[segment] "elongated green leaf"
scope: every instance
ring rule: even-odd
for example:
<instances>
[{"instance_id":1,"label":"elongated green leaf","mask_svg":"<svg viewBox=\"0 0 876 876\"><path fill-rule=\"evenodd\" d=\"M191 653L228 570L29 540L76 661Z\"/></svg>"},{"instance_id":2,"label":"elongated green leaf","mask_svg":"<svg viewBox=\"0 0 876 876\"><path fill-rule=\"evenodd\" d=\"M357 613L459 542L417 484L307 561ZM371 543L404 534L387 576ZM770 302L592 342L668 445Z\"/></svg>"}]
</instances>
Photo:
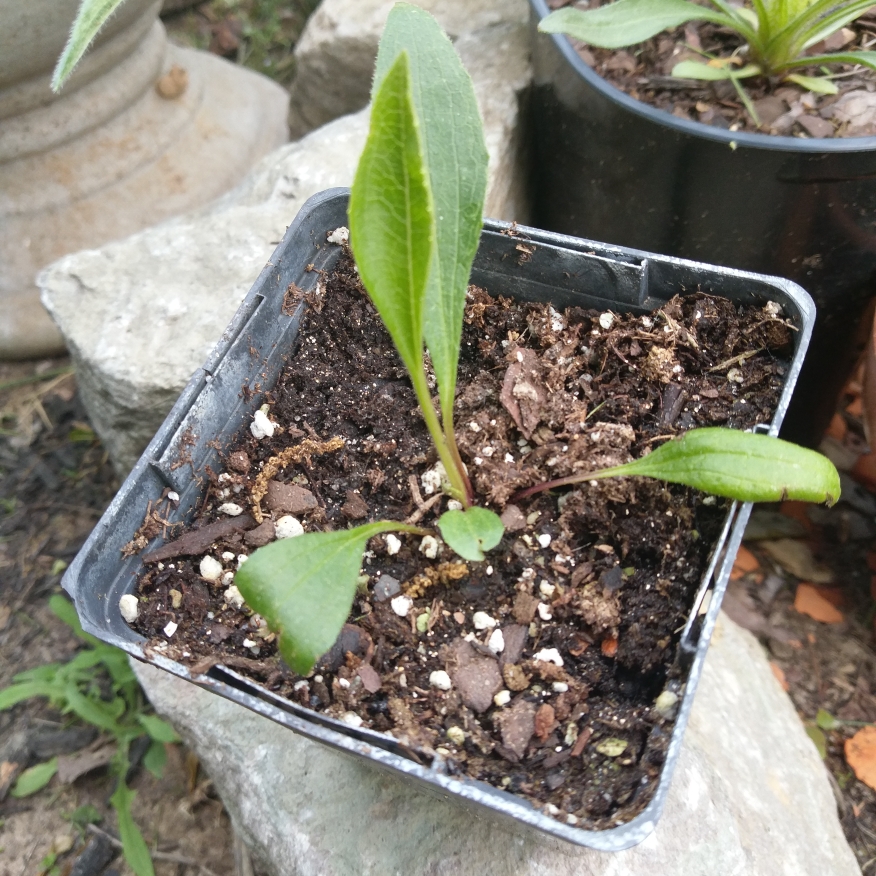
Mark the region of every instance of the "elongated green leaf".
<instances>
[{"instance_id":1,"label":"elongated green leaf","mask_svg":"<svg viewBox=\"0 0 876 876\"><path fill-rule=\"evenodd\" d=\"M786 70L794 67L815 66L838 63L853 64L860 64L876 71L876 51L855 51L818 55L799 58L784 65ZM816 77L805 77L810 80Z\"/></svg>"},{"instance_id":2,"label":"elongated green leaf","mask_svg":"<svg viewBox=\"0 0 876 876\"><path fill-rule=\"evenodd\" d=\"M53 91L58 91L85 53L93 40L111 14L121 5L124 0L82 0L67 43L54 71L51 86Z\"/></svg>"},{"instance_id":3,"label":"elongated green leaf","mask_svg":"<svg viewBox=\"0 0 876 876\"><path fill-rule=\"evenodd\" d=\"M655 449L652 453L633 462L600 472L598 476L641 475L687 485L717 495L745 501L763 502L789 499L834 504L840 496L839 475L831 462L821 454L770 436L720 428L702 428L693 430Z\"/></svg>"},{"instance_id":4,"label":"elongated green leaf","mask_svg":"<svg viewBox=\"0 0 876 876\"><path fill-rule=\"evenodd\" d=\"M157 779L161 779L162 777L167 758L166 748L164 743L153 740L143 758L143 766Z\"/></svg>"},{"instance_id":5,"label":"elongated green leaf","mask_svg":"<svg viewBox=\"0 0 876 876\"><path fill-rule=\"evenodd\" d=\"M53 594L49 600L49 606L52 612L61 620L73 629L77 637L91 645L98 648L107 647L93 636L83 631L80 622L74 606L67 598L58 594Z\"/></svg>"},{"instance_id":6,"label":"elongated green leaf","mask_svg":"<svg viewBox=\"0 0 876 876\"><path fill-rule=\"evenodd\" d=\"M463 510L450 510L441 515L437 525L445 542L458 554L465 559L472 561L480 561L485 559L484 552L494 548L500 541L504 533L504 527L499 517L491 510L476 506Z\"/></svg>"},{"instance_id":7,"label":"elongated green leaf","mask_svg":"<svg viewBox=\"0 0 876 876\"><path fill-rule=\"evenodd\" d=\"M85 696L74 683L69 682L63 694L66 700L66 711L71 711L84 721L115 735L121 731L117 722L117 702L108 703Z\"/></svg>"},{"instance_id":8,"label":"elongated green leaf","mask_svg":"<svg viewBox=\"0 0 876 876\"><path fill-rule=\"evenodd\" d=\"M18 703L34 697L45 697L56 700L63 695L62 688L51 681L33 680L14 684L0 691L0 711L10 708Z\"/></svg>"},{"instance_id":9,"label":"elongated green leaf","mask_svg":"<svg viewBox=\"0 0 876 876\"><path fill-rule=\"evenodd\" d=\"M747 65L741 68L734 68L729 65L717 67L690 60L677 63L672 71L672 77L712 81L726 80L744 78L761 74L761 68L756 65Z\"/></svg>"},{"instance_id":10,"label":"elongated green leaf","mask_svg":"<svg viewBox=\"0 0 876 876\"><path fill-rule=\"evenodd\" d=\"M825 94L838 94L838 87L828 79L821 77L815 77L798 74L788 74L784 80L793 82L810 91Z\"/></svg>"},{"instance_id":11,"label":"elongated green leaf","mask_svg":"<svg viewBox=\"0 0 876 876\"><path fill-rule=\"evenodd\" d=\"M131 811L131 804L137 793L131 791L121 779L110 801L117 814L119 835L122 843L122 849L125 860L137 876L154 876L154 870L148 848L142 835L134 822Z\"/></svg>"},{"instance_id":12,"label":"elongated green leaf","mask_svg":"<svg viewBox=\"0 0 876 876\"><path fill-rule=\"evenodd\" d=\"M446 35L430 14L407 3L397 3L390 12L380 44L375 71L375 94L401 52L408 51L413 102L422 140L426 171L434 205L437 244L426 296L424 333L437 379L445 431L451 422L466 291L480 235L486 186L488 157L472 81Z\"/></svg>"},{"instance_id":13,"label":"elongated green leaf","mask_svg":"<svg viewBox=\"0 0 876 876\"><path fill-rule=\"evenodd\" d=\"M308 533L294 538L279 540L255 551L235 576L235 582L248 605L266 619L271 629L278 634L281 655L298 674L307 674L315 663L334 643L349 613L355 593L363 553L368 540L376 534L406 528L401 524L384 521L368 524L347 530L325 533Z\"/></svg>"},{"instance_id":14,"label":"elongated green leaf","mask_svg":"<svg viewBox=\"0 0 876 876\"><path fill-rule=\"evenodd\" d=\"M675 27L692 20L709 21L736 29L738 25L735 20L720 12L683 0L619 0L591 11L583 11L567 7L553 12L540 21L539 30L545 33L563 33L590 44L606 48L619 48L639 43L666 29Z\"/></svg>"},{"instance_id":15,"label":"elongated green leaf","mask_svg":"<svg viewBox=\"0 0 876 876\"><path fill-rule=\"evenodd\" d=\"M418 121L414 112L407 52L402 52L384 78L373 100L370 132L358 166L350 197L349 212L351 244L362 280L411 376L422 373L424 294L428 280L435 237L434 211L426 174Z\"/></svg>"},{"instance_id":16,"label":"elongated green leaf","mask_svg":"<svg viewBox=\"0 0 876 876\"><path fill-rule=\"evenodd\" d=\"M34 766L22 772L10 792L11 796L18 798L25 797L35 793L47 785L56 773L58 768L58 761L56 757L48 761Z\"/></svg>"},{"instance_id":17,"label":"elongated green leaf","mask_svg":"<svg viewBox=\"0 0 876 876\"><path fill-rule=\"evenodd\" d=\"M831 731L839 728L843 725L839 721L826 710L822 708L819 708L815 720L818 727L825 731Z\"/></svg>"},{"instance_id":18,"label":"elongated green leaf","mask_svg":"<svg viewBox=\"0 0 876 876\"><path fill-rule=\"evenodd\" d=\"M156 742L165 743L172 743L179 742L180 739L173 727L166 721L154 715L138 714L137 719L151 738Z\"/></svg>"}]
</instances>

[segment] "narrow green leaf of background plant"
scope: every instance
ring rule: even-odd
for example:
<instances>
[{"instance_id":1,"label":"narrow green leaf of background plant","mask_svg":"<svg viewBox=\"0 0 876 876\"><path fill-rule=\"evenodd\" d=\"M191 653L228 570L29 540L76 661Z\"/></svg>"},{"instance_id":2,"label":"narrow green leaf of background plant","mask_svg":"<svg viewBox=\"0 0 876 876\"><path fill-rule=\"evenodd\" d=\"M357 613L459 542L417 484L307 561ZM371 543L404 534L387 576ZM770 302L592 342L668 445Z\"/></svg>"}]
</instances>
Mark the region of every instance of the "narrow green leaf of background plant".
<instances>
[{"instance_id":1,"label":"narrow green leaf of background plant","mask_svg":"<svg viewBox=\"0 0 876 876\"><path fill-rule=\"evenodd\" d=\"M62 695L62 689L50 681L34 680L12 685L0 691L0 711L10 708L18 703L34 697L44 697L55 699Z\"/></svg>"},{"instance_id":2,"label":"narrow green leaf of background plant","mask_svg":"<svg viewBox=\"0 0 876 876\"><path fill-rule=\"evenodd\" d=\"M838 90L837 86L827 78L821 77L815 77L798 74L790 74L784 77L786 81L794 82L809 91L824 94L837 94Z\"/></svg>"},{"instance_id":3,"label":"narrow green leaf of background plant","mask_svg":"<svg viewBox=\"0 0 876 876\"><path fill-rule=\"evenodd\" d=\"M442 514L437 523L443 539L458 555L470 561L481 561L485 559L484 552L490 550L498 545L504 533L504 527L498 515L489 509L474 506L464 510L451 510Z\"/></svg>"},{"instance_id":4,"label":"narrow green leaf of background plant","mask_svg":"<svg viewBox=\"0 0 876 876\"><path fill-rule=\"evenodd\" d=\"M805 727L805 732L814 743L820 757L823 761L827 755L827 741L823 731L818 727L812 724L807 724Z\"/></svg>"},{"instance_id":5,"label":"narrow green leaf of background plant","mask_svg":"<svg viewBox=\"0 0 876 876\"><path fill-rule=\"evenodd\" d=\"M307 533L298 537L280 540L257 550L235 575L235 582L248 605L267 620L269 627L278 634L280 652L288 664L299 674L306 675L317 661L334 643L350 611L356 589L362 558L368 539L386 531L420 531L398 523L384 521L364 525L347 530L323 533Z\"/></svg>"},{"instance_id":6,"label":"narrow green leaf of background plant","mask_svg":"<svg viewBox=\"0 0 876 876\"><path fill-rule=\"evenodd\" d=\"M93 647L100 648L109 647L93 636L83 631L75 608L69 600L59 594L53 594L49 599L49 608L58 618L71 627L76 636Z\"/></svg>"},{"instance_id":7,"label":"narrow green leaf of background plant","mask_svg":"<svg viewBox=\"0 0 876 876\"><path fill-rule=\"evenodd\" d=\"M672 71L672 76L678 78L685 78L710 81L715 81L744 78L761 74L761 68L756 65L747 65L738 69L734 69L730 65L718 67L695 61L688 60L677 63Z\"/></svg>"},{"instance_id":8,"label":"narrow green leaf of background plant","mask_svg":"<svg viewBox=\"0 0 876 876\"><path fill-rule=\"evenodd\" d=\"M743 501L766 502L788 499L834 504L840 496L839 476L833 464L823 455L771 436L716 427L695 429L662 445L646 456L627 464L595 473L590 479L612 476L646 476L694 487L706 492Z\"/></svg>"},{"instance_id":9,"label":"narrow green leaf of background plant","mask_svg":"<svg viewBox=\"0 0 876 876\"><path fill-rule=\"evenodd\" d=\"M17 798L25 797L35 793L47 785L56 773L58 768L58 759L55 757L48 761L38 764L23 771L10 791L10 795Z\"/></svg>"},{"instance_id":10,"label":"narrow green leaf of background plant","mask_svg":"<svg viewBox=\"0 0 876 876\"><path fill-rule=\"evenodd\" d=\"M843 723L838 720L826 710L821 707L817 712L815 721L818 727L824 731L829 731L837 729L841 727Z\"/></svg>"},{"instance_id":11,"label":"narrow green leaf of background plant","mask_svg":"<svg viewBox=\"0 0 876 876\"><path fill-rule=\"evenodd\" d=\"M436 222L436 248L426 296L424 332L438 384L445 433L451 428L465 298L472 265L479 242L487 180L488 155L472 81L445 33L430 14L407 3L397 3L390 12L380 43L374 81L375 94L402 50L408 53L413 105L417 117Z\"/></svg>"},{"instance_id":12,"label":"narrow green leaf of background plant","mask_svg":"<svg viewBox=\"0 0 876 876\"><path fill-rule=\"evenodd\" d=\"M137 794L125 785L124 780L120 779L115 791L109 800L117 814L118 827L124 859L137 876L154 876L154 870L148 847L142 835L134 822L131 811L131 805Z\"/></svg>"},{"instance_id":13,"label":"narrow green leaf of background plant","mask_svg":"<svg viewBox=\"0 0 876 876\"><path fill-rule=\"evenodd\" d=\"M138 721L154 741L162 743L175 743L181 741L173 727L166 721L154 715L140 714L136 717Z\"/></svg>"},{"instance_id":14,"label":"narrow green leaf of background plant","mask_svg":"<svg viewBox=\"0 0 876 876\"><path fill-rule=\"evenodd\" d=\"M588 12L567 7L553 12L540 21L539 30L545 33L564 33L589 44L610 49L624 47L642 42L662 31L694 20L707 21L738 29L740 24L724 14L684 0L619 0Z\"/></svg>"},{"instance_id":15,"label":"narrow green leaf of background plant","mask_svg":"<svg viewBox=\"0 0 876 876\"><path fill-rule=\"evenodd\" d=\"M67 43L54 71L51 86L53 91L58 91L77 65L104 24L113 12L121 5L124 0L82 0Z\"/></svg>"},{"instance_id":16,"label":"narrow green leaf of background plant","mask_svg":"<svg viewBox=\"0 0 876 876\"><path fill-rule=\"evenodd\" d=\"M167 758L167 753L164 743L153 740L150 745L145 754L142 762L144 767L157 779L161 779L162 777Z\"/></svg>"}]
</instances>

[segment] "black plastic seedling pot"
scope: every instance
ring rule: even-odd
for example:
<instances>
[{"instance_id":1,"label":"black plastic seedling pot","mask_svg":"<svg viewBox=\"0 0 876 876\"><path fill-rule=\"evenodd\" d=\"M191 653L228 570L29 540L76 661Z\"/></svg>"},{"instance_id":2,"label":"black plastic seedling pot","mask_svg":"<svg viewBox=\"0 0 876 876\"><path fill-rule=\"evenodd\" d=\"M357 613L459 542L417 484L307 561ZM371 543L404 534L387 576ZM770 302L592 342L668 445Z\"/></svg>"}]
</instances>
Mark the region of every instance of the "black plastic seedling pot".
<instances>
[{"instance_id":1,"label":"black plastic seedling pot","mask_svg":"<svg viewBox=\"0 0 876 876\"><path fill-rule=\"evenodd\" d=\"M855 360L854 338L865 303L876 294L876 137L813 139L731 131L681 118L636 100L605 81L581 59L566 36L538 34L537 23L550 12L546 0L530 0L534 74L531 182L535 199L534 222L542 228L720 265L788 277L809 290L819 309L808 358L782 432L787 438L809 444L817 443L834 410L836 396Z\"/></svg>"},{"instance_id":2,"label":"black plastic seedling pot","mask_svg":"<svg viewBox=\"0 0 876 876\"><path fill-rule=\"evenodd\" d=\"M193 678L188 668L159 654L125 623L119 612L120 597L133 591L142 562L136 557L123 557L122 549L143 522L149 504L169 488L181 497L173 520L188 520L200 497L198 473L221 467L219 448L228 446L263 402L261 394L242 394L243 385L270 388L297 337L301 308L291 317L283 313L284 294L291 283L311 289L320 275L311 268L331 269L341 249L326 242L327 232L346 224L348 190L335 188L311 198L302 209L203 367L198 370L64 577L63 585L73 598L85 630L141 659L238 703L301 734L416 780L420 786L477 806L545 834L601 850L624 850L651 834L662 811L721 600L751 506L733 504L715 548L679 645L683 692L667 755L653 798L639 815L626 824L599 831L580 829L549 818L526 801L482 783L449 777L438 760L430 766L412 760L392 737L364 729L358 729L285 700L221 665ZM486 221L471 280L491 292L525 299L646 314L676 294L703 289L744 303L778 302L795 326L796 349L770 432L777 433L799 372L814 320L814 305L806 292L790 281L694 263L521 227L510 237L507 223ZM521 235L533 250L528 260L520 260Z\"/></svg>"}]
</instances>

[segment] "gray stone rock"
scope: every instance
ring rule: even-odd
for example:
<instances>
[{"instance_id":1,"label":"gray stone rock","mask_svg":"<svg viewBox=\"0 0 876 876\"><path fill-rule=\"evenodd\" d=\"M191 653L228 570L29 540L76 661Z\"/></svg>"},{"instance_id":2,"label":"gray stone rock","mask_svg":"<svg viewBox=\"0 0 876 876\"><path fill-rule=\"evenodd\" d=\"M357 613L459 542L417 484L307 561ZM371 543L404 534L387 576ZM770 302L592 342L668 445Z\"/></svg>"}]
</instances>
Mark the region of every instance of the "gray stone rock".
<instances>
[{"instance_id":1,"label":"gray stone rock","mask_svg":"<svg viewBox=\"0 0 876 876\"><path fill-rule=\"evenodd\" d=\"M296 75L291 88L290 127L293 137L300 136L338 117L361 109L368 101L374 63L380 36L394 0L324 0L307 24L295 49ZM432 13L452 39L499 24L522 24L527 20L528 6L525 0L412 0L416 5Z\"/></svg>"},{"instance_id":2,"label":"gray stone rock","mask_svg":"<svg viewBox=\"0 0 876 876\"><path fill-rule=\"evenodd\" d=\"M634 849L610 854L577 848L558 841L538 838L423 791L407 781L298 736L246 710L151 667L136 663L137 674L158 711L171 720L199 757L258 864L266 873L284 876L359 876L363 874L461 874L535 876L707 876L730 873L736 876L859 876L860 870L842 834L826 772L791 703L774 678L761 648L752 636L723 617L717 627L664 813L655 833Z\"/></svg>"},{"instance_id":3,"label":"gray stone rock","mask_svg":"<svg viewBox=\"0 0 876 876\"><path fill-rule=\"evenodd\" d=\"M75 362L84 404L120 476L128 472L154 434L194 370L201 365L304 201L318 191L351 183L368 128L368 110L336 120L265 158L242 184L209 207L106 246L64 257L41 273L38 279L45 304L61 331ZM490 158L486 214L497 218L526 220L528 214L521 167L524 159L522 113L531 77L528 46L523 25L498 24L459 40L460 53L472 73L484 123Z\"/></svg>"}]
</instances>

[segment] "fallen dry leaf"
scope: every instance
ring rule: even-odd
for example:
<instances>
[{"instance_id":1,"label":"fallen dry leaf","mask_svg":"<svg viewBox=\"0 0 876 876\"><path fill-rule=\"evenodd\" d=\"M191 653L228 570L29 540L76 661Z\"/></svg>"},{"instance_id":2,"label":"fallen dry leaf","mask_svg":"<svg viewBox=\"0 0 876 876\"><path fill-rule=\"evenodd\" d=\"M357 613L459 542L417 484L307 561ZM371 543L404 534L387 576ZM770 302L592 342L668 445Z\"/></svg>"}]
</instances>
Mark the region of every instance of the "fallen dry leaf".
<instances>
[{"instance_id":1,"label":"fallen dry leaf","mask_svg":"<svg viewBox=\"0 0 876 876\"><path fill-rule=\"evenodd\" d=\"M70 784L80 777L98 768L109 764L116 750L116 743L105 743L95 750L91 751L87 750L58 758L58 779L61 784Z\"/></svg>"},{"instance_id":2,"label":"fallen dry leaf","mask_svg":"<svg viewBox=\"0 0 876 876\"><path fill-rule=\"evenodd\" d=\"M876 726L871 725L860 730L852 737L845 742L845 751L846 761L853 770L857 778L872 789L876 790Z\"/></svg>"},{"instance_id":3,"label":"fallen dry leaf","mask_svg":"<svg viewBox=\"0 0 876 876\"><path fill-rule=\"evenodd\" d=\"M805 542L793 539L779 539L771 541L765 541L760 544L780 566L799 579L816 584L825 584L832 583L834 579L833 571L816 561L809 546Z\"/></svg>"},{"instance_id":4,"label":"fallen dry leaf","mask_svg":"<svg viewBox=\"0 0 876 876\"><path fill-rule=\"evenodd\" d=\"M829 624L842 622L843 614L821 593L820 589L808 583L800 583L797 588L794 604L794 608L800 613L808 616L820 622Z\"/></svg>"}]
</instances>

